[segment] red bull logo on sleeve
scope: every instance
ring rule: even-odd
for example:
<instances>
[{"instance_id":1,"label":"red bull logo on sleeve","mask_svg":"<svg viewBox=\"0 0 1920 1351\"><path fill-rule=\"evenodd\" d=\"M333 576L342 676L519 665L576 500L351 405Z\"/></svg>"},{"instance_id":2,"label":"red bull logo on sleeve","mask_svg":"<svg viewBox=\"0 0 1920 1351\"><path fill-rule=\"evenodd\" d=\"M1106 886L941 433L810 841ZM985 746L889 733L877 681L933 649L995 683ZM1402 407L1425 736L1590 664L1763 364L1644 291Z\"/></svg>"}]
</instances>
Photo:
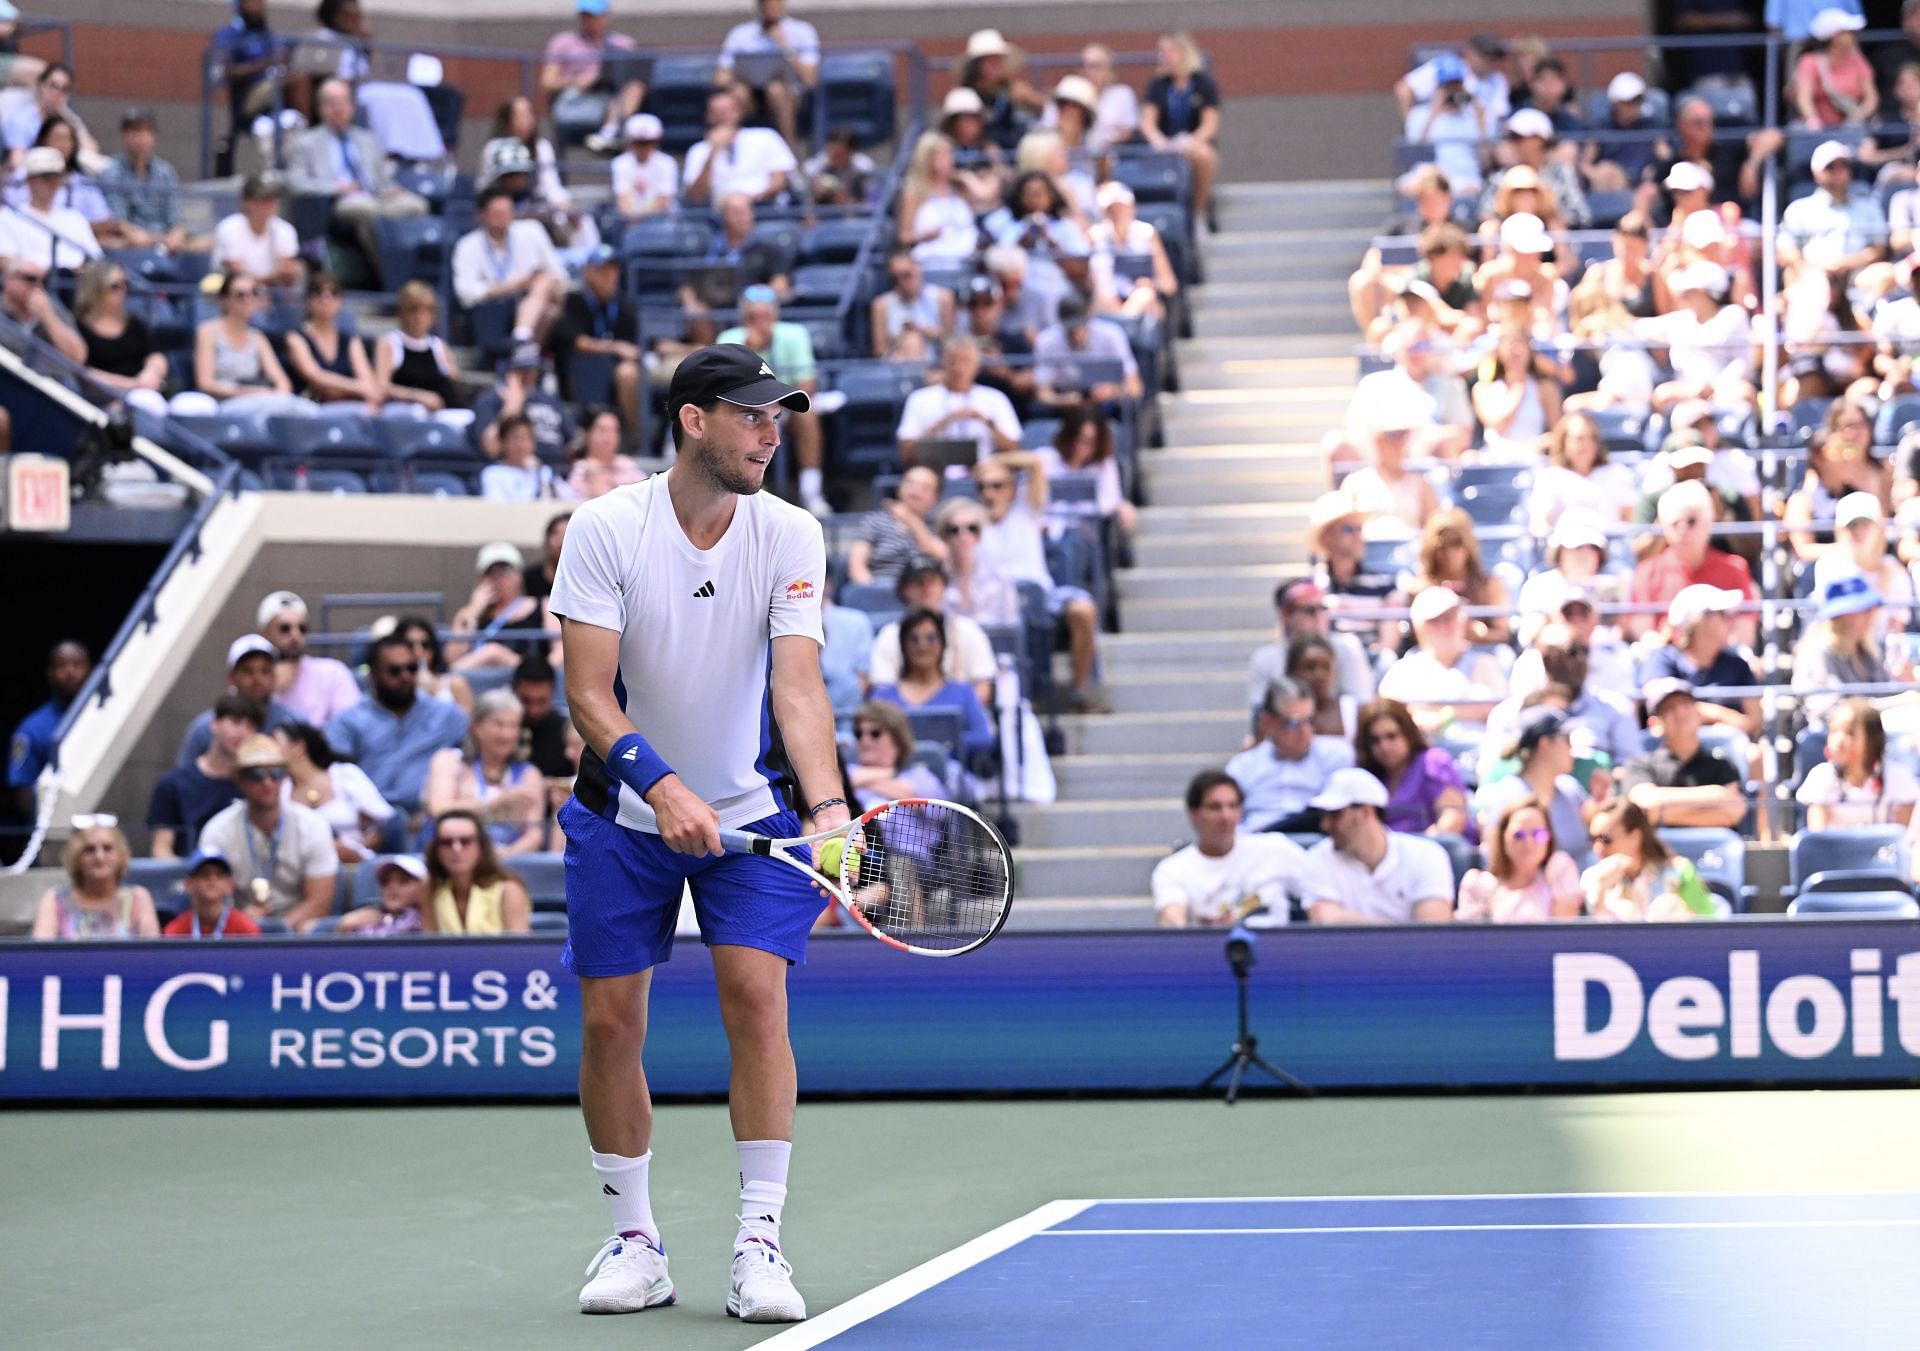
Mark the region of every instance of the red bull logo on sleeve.
<instances>
[{"instance_id":1,"label":"red bull logo on sleeve","mask_svg":"<svg viewBox=\"0 0 1920 1351\"><path fill-rule=\"evenodd\" d=\"M789 583L785 589L785 596L788 601L804 601L813 599L815 592L814 584L810 581L803 579Z\"/></svg>"}]
</instances>

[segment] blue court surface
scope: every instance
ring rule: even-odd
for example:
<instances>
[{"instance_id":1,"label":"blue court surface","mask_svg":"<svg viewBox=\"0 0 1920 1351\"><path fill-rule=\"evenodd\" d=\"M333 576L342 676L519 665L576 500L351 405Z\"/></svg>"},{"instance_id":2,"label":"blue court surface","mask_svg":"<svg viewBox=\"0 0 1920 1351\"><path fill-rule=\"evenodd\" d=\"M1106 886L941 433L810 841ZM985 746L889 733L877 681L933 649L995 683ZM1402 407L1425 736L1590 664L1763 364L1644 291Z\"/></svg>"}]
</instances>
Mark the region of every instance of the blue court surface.
<instances>
[{"instance_id":1,"label":"blue court surface","mask_svg":"<svg viewBox=\"0 0 1920 1351\"><path fill-rule=\"evenodd\" d=\"M1850 1351L1920 1346L1920 1193L1865 1194L1591 1194L1180 1200L1055 1201L762 1344L769 1351L970 1348L1122 1351L1241 1347L1571 1349L1846 1348Z\"/></svg>"}]
</instances>

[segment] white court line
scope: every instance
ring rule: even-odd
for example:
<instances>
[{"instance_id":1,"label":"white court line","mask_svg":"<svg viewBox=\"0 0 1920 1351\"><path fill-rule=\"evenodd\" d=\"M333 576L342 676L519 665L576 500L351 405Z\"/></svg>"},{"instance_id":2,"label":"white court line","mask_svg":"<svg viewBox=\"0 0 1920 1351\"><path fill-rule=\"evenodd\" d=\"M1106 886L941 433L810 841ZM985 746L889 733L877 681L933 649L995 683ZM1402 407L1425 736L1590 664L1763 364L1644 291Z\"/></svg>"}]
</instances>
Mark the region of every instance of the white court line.
<instances>
[{"instance_id":1,"label":"white court line","mask_svg":"<svg viewBox=\"0 0 1920 1351\"><path fill-rule=\"evenodd\" d=\"M1861 1189L1754 1192L1740 1191L1628 1191L1329 1195L1118 1198L1101 1198L1083 1204L1096 1206L1119 1205L1149 1206L1348 1202L1425 1202L1578 1199L1798 1199L1853 1197L1920 1197L1920 1189L1861 1190Z\"/></svg>"},{"instance_id":2,"label":"white court line","mask_svg":"<svg viewBox=\"0 0 1920 1351\"><path fill-rule=\"evenodd\" d=\"M1039 1238L1198 1236L1217 1235L1296 1235L1402 1233L1466 1233L1512 1231L1814 1229L1920 1227L1920 1217L1884 1218L1783 1220L1687 1221L1376 1225L1216 1228L1049 1229L1033 1236Z\"/></svg>"},{"instance_id":3,"label":"white court line","mask_svg":"<svg viewBox=\"0 0 1920 1351\"><path fill-rule=\"evenodd\" d=\"M799 1351L814 1347L901 1304L952 1277L1085 1210L1092 1202L1081 1200L1055 1200L932 1259L789 1330L756 1345L769 1351Z\"/></svg>"}]
</instances>

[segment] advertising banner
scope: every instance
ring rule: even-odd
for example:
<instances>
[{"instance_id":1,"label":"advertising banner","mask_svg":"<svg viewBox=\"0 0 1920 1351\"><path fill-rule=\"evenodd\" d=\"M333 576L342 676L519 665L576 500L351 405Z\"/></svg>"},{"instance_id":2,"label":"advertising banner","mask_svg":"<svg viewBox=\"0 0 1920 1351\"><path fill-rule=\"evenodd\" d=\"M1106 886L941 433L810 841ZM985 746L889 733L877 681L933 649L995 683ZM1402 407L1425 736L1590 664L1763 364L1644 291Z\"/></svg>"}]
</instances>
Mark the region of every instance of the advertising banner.
<instances>
[{"instance_id":1,"label":"advertising banner","mask_svg":"<svg viewBox=\"0 0 1920 1351\"><path fill-rule=\"evenodd\" d=\"M1679 1085L1772 1082L1910 1082L1920 1078L1920 927L1910 923L1777 921L1682 925L1269 931L1259 937L1250 988L1251 1017L1263 1054L1318 1088ZM527 939L0 945L0 1100L301 1099L487 1099L572 1096L580 1049L578 989L550 936ZM805 1093L1187 1090L1225 1055L1234 1035L1234 991L1220 933L1007 934L979 953L948 961L908 958L860 936L823 936L791 978L792 1028ZM654 1092L666 1097L724 1094L728 1062L707 954L686 942L653 980L647 1059Z\"/></svg>"}]
</instances>

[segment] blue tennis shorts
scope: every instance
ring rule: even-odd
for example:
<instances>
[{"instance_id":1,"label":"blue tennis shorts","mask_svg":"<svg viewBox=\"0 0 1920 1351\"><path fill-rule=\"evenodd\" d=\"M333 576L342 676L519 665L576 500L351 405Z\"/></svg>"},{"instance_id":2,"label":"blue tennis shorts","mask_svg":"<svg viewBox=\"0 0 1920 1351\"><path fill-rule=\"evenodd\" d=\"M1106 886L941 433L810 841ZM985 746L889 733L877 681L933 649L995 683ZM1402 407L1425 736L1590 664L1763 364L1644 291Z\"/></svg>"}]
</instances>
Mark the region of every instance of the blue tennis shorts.
<instances>
[{"instance_id":1,"label":"blue tennis shorts","mask_svg":"<svg viewBox=\"0 0 1920 1351\"><path fill-rule=\"evenodd\" d=\"M673 852L657 835L624 827L569 799L557 817L566 838L564 860L569 935L562 962L579 977L597 978L633 974L670 960L684 885L690 888L703 942L710 945L736 945L764 950L796 963L804 960L807 937L828 900L799 870L779 860L751 855L695 856ZM782 811L745 827L746 831L774 838L790 838L803 833L796 815Z\"/></svg>"}]
</instances>

